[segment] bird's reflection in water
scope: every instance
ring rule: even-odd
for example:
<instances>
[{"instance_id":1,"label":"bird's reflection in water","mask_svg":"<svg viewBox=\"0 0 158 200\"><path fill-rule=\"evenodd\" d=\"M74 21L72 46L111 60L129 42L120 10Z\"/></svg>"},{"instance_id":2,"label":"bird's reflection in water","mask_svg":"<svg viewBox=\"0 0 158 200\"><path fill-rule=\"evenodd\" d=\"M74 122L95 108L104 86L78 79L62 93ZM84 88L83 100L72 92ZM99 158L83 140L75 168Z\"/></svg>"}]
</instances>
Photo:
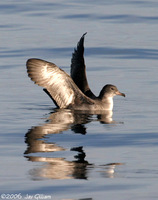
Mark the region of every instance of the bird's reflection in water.
<instances>
[{"instance_id":1,"label":"bird's reflection in water","mask_svg":"<svg viewBox=\"0 0 158 200\"><path fill-rule=\"evenodd\" d=\"M89 163L86 159L86 154L83 149L83 147L71 147L70 150L78 153L74 156L75 160L71 161L66 160L65 158L45 157L35 156L31 153L47 152L66 151L66 149L54 143L49 143L44 140L45 136L49 134L57 134L69 129L70 129L75 133L86 134L85 124L89 123L92 121L98 121L102 123L116 123L112 119L112 111L108 111L100 113L94 112L85 113L82 111L77 111L65 110L60 109L50 114L45 124L31 128L26 134L25 139L26 144L27 142L27 148L25 152L25 156L29 161L38 162L44 162L45 164L41 167L30 170L30 174L33 179L45 178L56 179L88 179L88 172L94 169L99 168L101 173L104 174L104 177L114 177L114 170L116 165L120 165L122 163L113 163L100 166L95 166L95 164ZM94 118L94 114L96 117Z\"/></svg>"}]
</instances>

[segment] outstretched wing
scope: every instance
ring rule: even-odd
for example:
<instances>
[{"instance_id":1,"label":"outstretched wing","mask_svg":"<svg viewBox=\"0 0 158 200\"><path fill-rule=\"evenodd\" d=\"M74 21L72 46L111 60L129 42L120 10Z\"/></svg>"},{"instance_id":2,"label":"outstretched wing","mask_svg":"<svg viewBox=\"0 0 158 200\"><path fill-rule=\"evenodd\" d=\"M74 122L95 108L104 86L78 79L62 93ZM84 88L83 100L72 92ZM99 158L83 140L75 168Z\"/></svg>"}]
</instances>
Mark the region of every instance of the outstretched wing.
<instances>
[{"instance_id":1,"label":"outstretched wing","mask_svg":"<svg viewBox=\"0 0 158 200\"><path fill-rule=\"evenodd\" d=\"M52 98L60 108L66 108L70 105L72 104L73 105L76 101L78 102L86 99L84 95L79 89L73 81L70 76L54 64L43 60L37 59L29 59L26 64L27 68L28 75L31 79L33 81L40 86L44 87Z\"/></svg>"},{"instance_id":2,"label":"outstretched wing","mask_svg":"<svg viewBox=\"0 0 158 200\"><path fill-rule=\"evenodd\" d=\"M73 80L82 92L86 95L91 98L96 98L94 94L91 91L89 87L86 75L86 68L84 58L84 37L86 34L85 32L81 38L77 45L77 49L75 49L73 55L72 53L71 66L71 76Z\"/></svg>"}]
</instances>

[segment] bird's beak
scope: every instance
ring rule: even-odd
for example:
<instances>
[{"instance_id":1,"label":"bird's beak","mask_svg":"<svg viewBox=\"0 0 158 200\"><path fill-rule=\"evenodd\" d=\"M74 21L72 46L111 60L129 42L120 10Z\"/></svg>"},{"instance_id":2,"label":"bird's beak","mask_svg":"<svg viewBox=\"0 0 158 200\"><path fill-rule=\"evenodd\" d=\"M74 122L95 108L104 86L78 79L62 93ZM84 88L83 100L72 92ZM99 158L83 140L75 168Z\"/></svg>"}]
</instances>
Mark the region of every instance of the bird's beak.
<instances>
[{"instance_id":1,"label":"bird's beak","mask_svg":"<svg viewBox=\"0 0 158 200\"><path fill-rule=\"evenodd\" d=\"M119 95L125 97L125 94L118 91L116 91L116 95Z\"/></svg>"}]
</instances>

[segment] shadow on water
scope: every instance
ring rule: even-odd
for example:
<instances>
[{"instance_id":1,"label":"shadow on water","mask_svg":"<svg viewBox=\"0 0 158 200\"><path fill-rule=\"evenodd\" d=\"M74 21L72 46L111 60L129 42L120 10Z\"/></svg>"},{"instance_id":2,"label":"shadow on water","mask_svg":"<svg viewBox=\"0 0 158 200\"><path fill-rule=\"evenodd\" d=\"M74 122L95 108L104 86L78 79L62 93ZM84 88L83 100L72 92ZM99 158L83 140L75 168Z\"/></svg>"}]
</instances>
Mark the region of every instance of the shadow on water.
<instances>
[{"instance_id":1,"label":"shadow on water","mask_svg":"<svg viewBox=\"0 0 158 200\"><path fill-rule=\"evenodd\" d=\"M102 177L113 178L114 176L114 170L117 165L121 165L123 163L110 163L101 165L97 165L90 163L86 160L86 153L83 146L73 146L73 142L70 148L70 152L75 152L74 160L70 161L63 157L57 157L37 156L35 155L41 152L43 153L52 152L60 152L68 150L54 142L49 143L43 139L50 134L58 134L65 131L71 129L72 133L86 135L86 129L85 125L93 121L97 121L104 124L113 124L117 123L112 119L112 111L108 111L100 113L93 112L89 113L81 111L74 111L68 110L60 109L50 114L44 125L33 127L26 133L25 137L25 141L27 145L27 148L23 155L30 161L35 162L43 162L42 167L33 169L29 172L31 176L34 180L43 178L56 179L88 179L90 171L95 169L99 171L102 175Z\"/></svg>"}]
</instances>

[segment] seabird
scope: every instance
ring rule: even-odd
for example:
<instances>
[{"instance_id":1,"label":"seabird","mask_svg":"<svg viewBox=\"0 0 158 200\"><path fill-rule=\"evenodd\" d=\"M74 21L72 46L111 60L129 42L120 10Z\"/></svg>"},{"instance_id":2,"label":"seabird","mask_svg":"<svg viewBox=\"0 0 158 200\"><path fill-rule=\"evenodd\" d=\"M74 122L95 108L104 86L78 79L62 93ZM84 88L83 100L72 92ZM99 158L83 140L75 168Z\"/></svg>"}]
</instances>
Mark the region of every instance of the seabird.
<instances>
[{"instance_id":1,"label":"seabird","mask_svg":"<svg viewBox=\"0 0 158 200\"><path fill-rule=\"evenodd\" d=\"M71 64L71 76L69 75L53 63L44 60L33 58L29 59L26 64L27 70L28 75L34 83L44 88L44 90L54 102L57 107L60 108L79 110L113 110L113 96L118 95L125 97L125 94L120 92L119 91L116 86L109 84L105 85L102 89L98 97L95 96L91 90L88 84L86 73L86 68L84 58L84 38L85 34L84 33L77 45L77 47L72 55Z\"/></svg>"}]
</instances>

